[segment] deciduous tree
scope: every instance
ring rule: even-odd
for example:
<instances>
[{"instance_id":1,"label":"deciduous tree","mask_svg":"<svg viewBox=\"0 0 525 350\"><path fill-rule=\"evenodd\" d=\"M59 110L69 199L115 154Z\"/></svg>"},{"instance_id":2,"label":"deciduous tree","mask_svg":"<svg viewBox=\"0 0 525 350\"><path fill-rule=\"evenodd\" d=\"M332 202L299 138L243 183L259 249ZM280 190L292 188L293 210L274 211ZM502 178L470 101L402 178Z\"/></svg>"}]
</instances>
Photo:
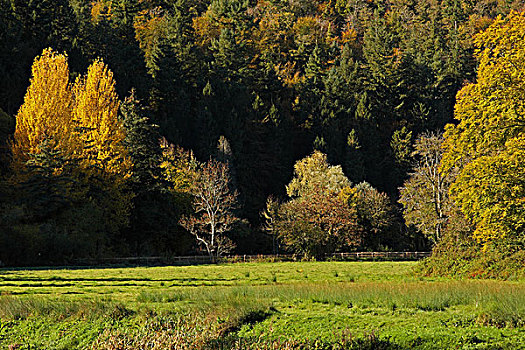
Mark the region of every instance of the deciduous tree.
<instances>
[{"instance_id":1,"label":"deciduous tree","mask_svg":"<svg viewBox=\"0 0 525 350\"><path fill-rule=\"evenodd\" d=\"M360 246L362 242L362 230L358 223L356 210L352 208L334 192L326 191L319 187L318 190L313 192L306 198L300 198L294 199L280 206L274 225L282 244L293 252L307 257L322 258L327 254L354 249Z\"/></svg>"},{"instance_id":2,"label":"deciduous tree","mask_svg":"<svg viewBox=\"0 0 525 350\"><path fill-rule=\"evenodd\" d=\"M305 197L317 191L324 191L337 193L342 189L352 184L344 174L340 166L332 166L328 164L326 154L316 151L309 156L297 162L294 167L294 172L295 176L292 180L286 187L287 193L289 197Z\"/></svg>"},{"instance_id":3,"label":"deciduous tree","mask_svg":"<svg viewBox=\"0 0 525 350\"><path fill-rule=\"evenodd\" d=\"M267 221L271 220L272 229L276 232L282 244L292 251L305 256L319 258L327 254L342 250L354 249L362 243L362 231L359 225L356 210L349 205L345 199L339 196L341 190L350 186L350 182L344 174L340 166L331 166L327 161L327 156L316 150L312 155L296 162L295 167L295 176L286 188L290 200L280 206L271 200L265 216Z\"/></svg>"},{"instance_id":4,"label":"deciduous tree","mask_svg":"<svg viewBox=\"0 0 525 350\"><path fill-rule=\"evenodd\" d=\"M20 167L28 158L28 154L39 153L39 145L46 139L50 141L49 147L60 149L64 155L71 155L76 147L71 145L77 141L73 138L73 125L72 120L73 98L69 84L69 68L66 56L55 52L47 48L34 62L32 68L32 77L24 101L16 117L16 126L12 150L15 167Z\"/></svg>"},{"instance_id":5,"label":"deciduous tree","mask_svg":"<svg viewBox=\"0 0 525 350\"><path fill-rule=\"evenodd\" d=\"M380 250L388 247L392 248L398 245L396 241L399 237L398 221L396 215L396 211L389 198L385 193L380 192L367 182L362 182L353 187L347 187L340 192L339 197L345 201L348 205L356 211L358 219L358 223L363 231L362 247L366 249Z\"/></svg>"},{"instance_id":6,"label":"deciduous tree","mask_svg":"<svg viewBox=\"0 0 525 350\"><path fill-rule=\"evenodd\" d=\"M192 191L194 198L193 202L194 214L189 216L185 216L180 220L180 224L192 234L200 245L204 246L210 257L214 261L223 254L231 250L234 246L232 242L226 235L231 229L233 224L239 219L234 214L234 210L237 205L237 193L230 191L228 167L224 164L213 160L209 160L202 168L198 175Z\"/></svg>"},{"instance_id":7,"label":"deciduous tree","mask_svg":"<svg viewBox=\"0 0 525 350\"><path fill-rule=\"evenodd\" d=\"M415 162L410 178L404 182L404 186L400 188L400 203L404 206L403 215L407 224L416 226L434 244L438 243L442 238L444 231L451 220L461 215L448 193L451 185L455 178L455 170L444 173L439 170L444 151L443 146L443 134L430 132L420 135L416 141L413 155Z\"/></svg>"},{"instance_id":8,"label":"deciduous tree","mask_svg":"<svg viewBox=\"0 0 525 350\"><path fill-rule=\"evenodd\" d=\"M45 178L44 183L58 184L61 177L72 179L68 188L61 189L68 197L74 207L67 218L56 219L55 225L65 232L79 231L81 235L95 234L107 237L111 236L115 237L120 229L127 224L133 193L126 188L131 171L131 163L124 144L125 132L117 115L119 104L112 73L100 60L95 61L89 68L86 76L78 78L73 87L69 82L69 71L66 56L47 49L34 62L32 79L23 104L16 118L16 128L12 145L14 177L14 183L18 185ZM90 210L100 225L83 226L77 225L76 215L83 210ZM97 248L92 250L100 251L102 239L97 239Z\"/></svg>"},{"instance_id":9,"label":"deciduous tree","mask_svg":"<svg viewBox=\"0 0 525 350\"><path fill-rule=\"evenodd\" d=\"M85 146L82 151L85 167L96 166L110 174L118 174L123 178L129 176L131 165L125 146L125 131L118 117L120 103L115 88L115 82L113 78L113 74L101 60L96 60L89 67L86 75L77 79L72 89L74 96L73 121L80 138Z\"/></svg>"},{"instance_id":10,"label":"deciduous tree","mask_svg":"<svg viewBox=\"0 0 525 350\"><path fill-rule=\"evenodd\" d=\"M486 30L477 35L474 40L477 47L476 56L479 62L477 82L467 85L458 93L455 114L458 124L446 126L443 163L443 171L447 173L456 167L461 170L451 187L451 194L469 220L475 225L474 235L481 243L508 238L523 238L525 231L525 184L523 175L525 171L524 153L525 137L525 70L522 65L525 60L525 14L513 12L506 18L499 18Z\"/></svg>"}]
</instances>

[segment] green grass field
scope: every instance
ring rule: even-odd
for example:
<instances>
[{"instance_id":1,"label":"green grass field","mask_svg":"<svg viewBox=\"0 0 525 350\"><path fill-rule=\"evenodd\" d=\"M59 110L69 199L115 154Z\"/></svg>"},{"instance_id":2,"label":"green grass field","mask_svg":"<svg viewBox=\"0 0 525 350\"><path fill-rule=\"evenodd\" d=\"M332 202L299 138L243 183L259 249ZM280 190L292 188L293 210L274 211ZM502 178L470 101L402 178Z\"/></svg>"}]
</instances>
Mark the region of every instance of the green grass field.
<instances>
[{"instance_id":1,"label":"green grass field","mask_svg":"<svg viewBox=\"0 0 525 350\"><path fill-rule=\"evenodd\" d=\"M525 349L525 281L454 280L421 278L414 275L415 262L291 262L287 263L258 263L205 266L95 269L64 269L0 270L0 349L18 349L452 349Z\"/></svg>"}]
</instances>

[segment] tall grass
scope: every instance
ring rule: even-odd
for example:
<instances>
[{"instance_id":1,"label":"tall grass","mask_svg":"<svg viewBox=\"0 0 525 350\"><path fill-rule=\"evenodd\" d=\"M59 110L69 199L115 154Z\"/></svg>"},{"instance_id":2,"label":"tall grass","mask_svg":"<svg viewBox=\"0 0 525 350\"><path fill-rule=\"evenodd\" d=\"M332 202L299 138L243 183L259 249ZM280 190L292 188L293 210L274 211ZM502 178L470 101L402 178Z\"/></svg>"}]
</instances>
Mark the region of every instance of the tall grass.
<instances>
[{"instance_id":1,"label":"tall grass","mask_svg":"<svg viewBox=\"0 0 525 350\"><path fill-rule=\"evenodd\" d=\"M65 298L56 299L39 296L4 296L0 298L0 319L5 320L22 320L34 317L42 317L60 320L68 318L79 318L83 319L103 317L108 317L116 320L133 315L134 311L128 308L121 303L115 302L108 299L76 300Z\"/></svg>"},{"instance_id":2,"label":"tall grass","mask_svg":"<svg viewBox=\"0 0 525 350\"><path fill-rule=\"evenodd\" d=\"M106 331L97 338L90 349L95 350L125 350L146 349L153 350L176 349L209 350L323 350L402 350L401 346L392 343L387 339L381 339L372 334L363 339L341 339L335 342L326 342L319 340L308 341L280 340L271 340L260 338L241 338L234 336L205 338L206 333L195 332L196 328L189 327L175 330L166 330L153 332L146 328L139 333L131 334L119 331Z\"/></svg>"},{"instance_id":3,"label":"tall grass","mask_svg":"<svg viewBox=\"0 0 525 350\"><path fill-rule=\"evenodd\" d=\"M449 281L447 282L413 282L401 283L395 282L383 283L375 282L359 283L319 284L269 285L257 286L217 287L183 288L170 291L141 292L137 297L137 302L172 302L185 301L200 304L225 304L237 306L253 302L292 301L297 299L329 304L352 305L360 307L383 307L395 304L399 307L417 309L425 311L442 311L450 307L460 305L472 305L478 307L489 307L507 308L525 316L525 285L488 281Z\"/></svg>"},{"instance_id":4,"label":"tall grass","mask_svg":"<svg viewBox=\"0 0 525 350\"><path fill-rule=\"evenodd\" d=\"M449 308L460 305L471 306L477 314L478 320L481 324L504 327L508 326L517 327L525 326L525 285L517 283L486 281L449 281L445 282L388 282L274 284L257 286L211 287L172 288L165 290L152 290L144 289L136 294L135 302L126 304L103 298L75 299L64 296L57 298L38 296L0 296L0 320L15 320L43 316L61 319L72 317L109 317L117 319L131 315L143 306L150 309L170 309L169 304L177 305L173 312L197 311L208 312L216 309L229 310L233 316L258 311L266 312L277 302L291 302L298 300L305 302L339 305L350 307L367 308L375 307L391 309L410 309L414 311L444 311Z\"/></svg>"},{"instance_id":5,"label":"tall grass","mask_svg":"<svg viewBox=\"0 0 525 350\"><path fill-rule=\"evenodd\" d=\"M510 290L502 291L502 293L492 293L484 297L484 304L480 306L482 310L478 317L478 323L485 325L500 327L525 327L525 290L517 288Z\"/></svg>"}]
</instances>

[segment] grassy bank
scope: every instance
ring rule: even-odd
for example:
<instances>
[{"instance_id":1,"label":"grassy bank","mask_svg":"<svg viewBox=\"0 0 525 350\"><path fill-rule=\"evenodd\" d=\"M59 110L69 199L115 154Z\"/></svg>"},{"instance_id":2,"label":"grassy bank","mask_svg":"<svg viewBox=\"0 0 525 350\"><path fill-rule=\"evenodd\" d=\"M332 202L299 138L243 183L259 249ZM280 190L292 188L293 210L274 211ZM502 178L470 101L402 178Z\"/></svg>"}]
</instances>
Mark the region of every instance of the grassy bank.
<instances>
[{"instance_id":1,"label":"grassy bank","mask_svg":"<svg viewBox=\"0 0 525 350\"><path fill-rule=\"evenodd\" d=\"M283 348L360 349L446 349L450 348L481 349L519 349L525 342L525 282L474 280L459 281L413 277L414 262L310 262L305 263L270 263L202 266L113 269L4 270L0 272L0 348L31 349L163 349L170 348L217 349L278 349Z\"/></svg>"}]
</instances>

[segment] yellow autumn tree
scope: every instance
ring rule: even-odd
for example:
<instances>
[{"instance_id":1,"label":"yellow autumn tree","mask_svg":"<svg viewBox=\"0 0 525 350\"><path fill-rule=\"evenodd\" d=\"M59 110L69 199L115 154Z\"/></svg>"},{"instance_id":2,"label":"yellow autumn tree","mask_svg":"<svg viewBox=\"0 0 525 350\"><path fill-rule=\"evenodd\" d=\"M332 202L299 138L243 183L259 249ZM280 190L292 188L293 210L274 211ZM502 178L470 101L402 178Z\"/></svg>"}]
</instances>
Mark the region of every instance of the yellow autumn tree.
<instances>
[{"instance_id":1,"label":"yellow autumn tree","mask_svg":"<svg viewBox=\"0 0 525 350\"><path fill-rule=\"evenodd\" d=\"M40 144L45 140L53 147L58 149L67 154L72 152L71 146L72 125L71 121L72 109L72 95L69 86L69 69L66 55L57 53L50 49L46 49L34 62L32 68L32 77L22 105L16 117L16 126L12 148L15 168L20 167L28 158L28 154L38 153Z\"/></svg>"},{"instance_id":2,"label":"yellow autumn tree","mask_svg":"<svg viewBox=\"0 0 525 350\"><path fill-rule=\"evenodd\" d=\"M104 194L98 204L104 214L104 220L108 231L117 232L120 227L125 226L128 222L133 194L126 189L127 180L131 175L132 165L124 143L126 135L122 123L118 118L118 112L120 104L115 88L113 74L101 60L95 60L89 67L86 76L77 78L72 88L74 103L72 116L76 137L81 143L82 147L78 149L76 156L84 174L88 175L89 183L87 188L91 191L98 191Z\"/></svg>"},{"instance_id":3,"label":"yellow autumn tree","mask_svg":"<svg viewBox=\"0 0 525 350\"><path fill-rule=\"evenodd\" d=\"M160 6L155 8L142 11L136 16L134 21L135 37L144 55L146 62L150 62L154 58L160 39L168 35L166 23L168 19L166 15L162 10Z\"/></svg>"},{"instance_id":4,"label":"yellow autumn tree","mask_svg":"<svg viewBox=\"0 0 525 350\"><path fill-rule=\"evenodd\" d=\"M69 69L66 55L57 53L47 48L35 61L32 67L32 77L24 101L16 117L16 126L12 148L15 164L21 165L28 158L28 154L39 152L39 146L45 140L48 144L57 149L66 157L75 157L81 159L84 168L95 166L110 174L119 174L127 178L131 167L124 144L125 134L122 124L118 119L119 102L112 73L101 60L97 60L89 67L86 75L77 79L73 86L69 83Z\"/></svg>"},{"instance_id":5,"label":"yellow autumn tree","mask_svg":"<svg viewBox=\"0 0 525 350\"><path fill-rule=\"evenodd\" d=\"M451 196L460 206L464 214L475 226L474 236L481 242L485 243L506 238L514 238L523 239L525 235L525 68L525 14L513 12L507 17L498 19L486 30L477 35L474 40L477 47L476 56L479 62L477 81L464 87L458 94L455 109L455 117L459 123L447 126L444 145L445 151L442 162L442 171L447 172L455 168L461 171L451 187Z\"/></svg>"},{"instance_id":6,"label":"yellow autumn tree","mask_svg":"<svg viewBox=\"0 0 525 350\"><path fill-rule=\"evenodd\" d=\"M77 78L73 87L74 103L72 114L73 122L76 127L76 131L84 146L81 153L83 167L98 166L104 173L113 174L118 174L127 179L131 166L127 151L124 145L125 133L121 122L118 118L118 112L120 103L115 88L115 82L113 78L113 74L101 60L97 60L89 67L86 76Z\"/></svg>"},{"instance_id":7,"label":"yellow autumn tree","mask_svg":"<svg viewBox=\"0 0 525 350\"><path fill-rule=\"evenodd\" d=\"M25 177L30 176L25 165L29 159L40 154L43 146L48 150L52 148L51 154L56 154L67 163L75 165L74 169L69 168L68 176L74 178L75 188L67 191L72 202L90 202L91 210L99 212L102 217L105 232L117 232L119 228L126 224L129 216L132 194L126 187L132 166L124 141L126 136L122 123L118 118L119 102L112 73L101 60L97 60L89 67L86 75L78 78L74 84L70 84L67 56L47 49L33 63L31 83L27 91L24 102L16 118L16 129L11 147L14 158L15 182L22 183ZM65 169L50 169L52 174L59 175Z\"/></svg>"},{"instance_id":8,"label":"yellow autumn tree","mask_svg":"<svg viewBox=\"0 0 525 350\"><path fill-rule=\"evenodd\" d=\"M289 197L293 198L298 197L306 197L320 190L337 194L346 187L349 187L351 184L350 180L345 176L340 165L334 166L328 164L327 155L319 151L314 151L311 155L296 162L294 166L294 177L290 183L286 186L286 190Z\"/></svg>"}]
</instances>

